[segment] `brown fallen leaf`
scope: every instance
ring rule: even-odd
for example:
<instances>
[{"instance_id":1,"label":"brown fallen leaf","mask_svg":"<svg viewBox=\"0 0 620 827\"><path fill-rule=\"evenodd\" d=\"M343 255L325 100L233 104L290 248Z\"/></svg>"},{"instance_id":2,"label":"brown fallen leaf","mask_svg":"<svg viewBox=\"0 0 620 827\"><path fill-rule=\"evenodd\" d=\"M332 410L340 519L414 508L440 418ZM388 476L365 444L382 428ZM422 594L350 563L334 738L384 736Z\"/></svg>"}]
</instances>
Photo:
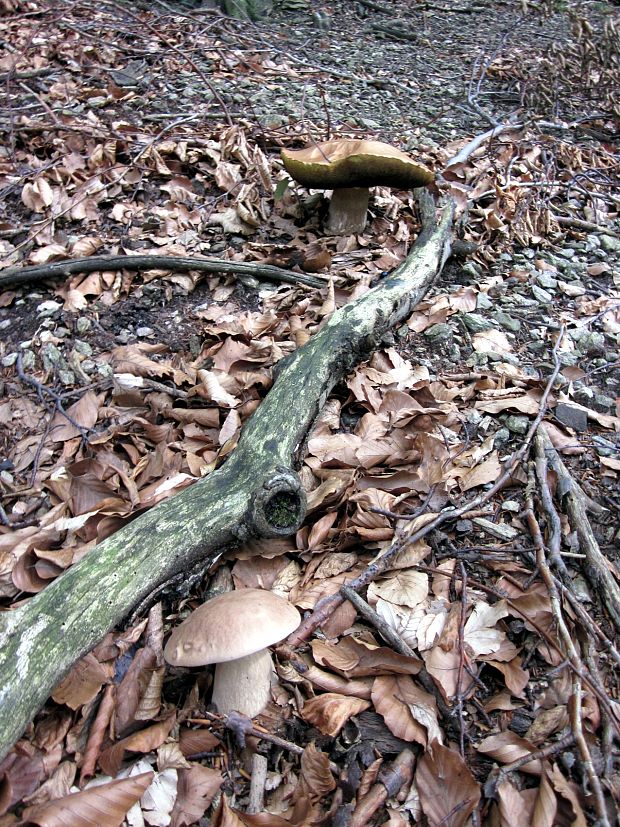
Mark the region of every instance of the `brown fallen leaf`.
<instances>
[{"instance_id":1,"label":"brown fallen leaf","mask_svg":"<svg viewBox=\"0 0 620 827\"><path fill-rule=\"evenodd\" d=\"M171 815L170 827L188 827L200 821L217 793L224 782L224 778L219 771L198 765L194 765L189 769L178 769L177 795Z\"/></svg>"},{"instance_id":2,"label":"brown fallen leaf","mask_svg":"<svg viewBox=\"0 0 620 827\"><path fill-rule=\"evenodd\" d=\"M372 700L376 710L384 719L391 732L398 738L418 743L425 747L434 741L441 743L442 738L438 723L436 702L434 697L416 685L410 676L376 677L372 689Z\"/></svg>"},{"instance_id":3,"label":"brown fallen leaf","mask_svg":"<svg viewBox=\"0 0 620 827\"><path fill-rule=\"evenodd\" d=\"M436 742L432 742L432 751L426 752L418 762L415 778L423 811L428 820L429 827L464 827L479 802L481 794L479 785L474 779L463 759L457 752Z\"/></svg>"},{"instance_id":4,"label":"brown fallen leaf","mask_svg":"<svg viewBox=\"0 0 620 827\"><path fill-rule=\"evenodd\" d=\"M127 812L142 796L152 781L154 774L150 772L135 776L113 781L109 783L91 787L81 792L69 795L46 804L27 809L24 813L24 818L27 822L44 827L84 827L120 827Z\"/></svg>"},{"instance_id":5,"label":"brown fallen leaf","mask_svg":"<svg viewBox=\"0 0 620 827\"><path fill-rule=\"evenodd\" d=\"M361 699L332 693L326 693L305 701L301 713L302 718L315 726L325 735L335 737L350 718L364 711L370 707L370 703Z\"/></svg>"}]
</instances>

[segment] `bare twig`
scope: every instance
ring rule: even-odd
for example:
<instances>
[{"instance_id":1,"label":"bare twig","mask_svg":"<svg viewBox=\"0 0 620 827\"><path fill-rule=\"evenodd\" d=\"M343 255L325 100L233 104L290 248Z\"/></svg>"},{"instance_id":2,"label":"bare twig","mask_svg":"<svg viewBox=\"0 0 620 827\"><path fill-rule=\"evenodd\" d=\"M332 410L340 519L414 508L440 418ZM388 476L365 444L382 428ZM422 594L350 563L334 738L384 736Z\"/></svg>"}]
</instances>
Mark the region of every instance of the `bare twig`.
<instances>
[{"instance_id":1,"label":"bare twig","mask_svg":"<svg viewBox=\"0 0 620 827\"><path fill-rule=\"evenodd\" d=\"M617 631L620 631L620 588L610 571L605 557L601 552L588 518L583 495L552 444L543 426L540 430L540 436L548 462L559 477L558 487L572 528L577 534L581 550L586 556L584 572L601 599Z\"/></svg>"},{"instance_id":2,"label":"bare twig","mask_svg":"<svg viewBox=\"0 0 620 827\"><path fill-rule=\"evenodd\" d=\"M290 271L270 265L251 262L239 262L216 259L151 255L122 256L116 255L86 257L24 267L13 267L0 271L0 287L4 287L52 278L53 279L64 278L77 273L85 274L103 270L113 270L124 269L132 271L165 270L176 272L198 271L199 272L244 275L281 282L300 283L313 287L321 287L325 284L323 280L307 275Z\"/></svg>"}]
</instances>

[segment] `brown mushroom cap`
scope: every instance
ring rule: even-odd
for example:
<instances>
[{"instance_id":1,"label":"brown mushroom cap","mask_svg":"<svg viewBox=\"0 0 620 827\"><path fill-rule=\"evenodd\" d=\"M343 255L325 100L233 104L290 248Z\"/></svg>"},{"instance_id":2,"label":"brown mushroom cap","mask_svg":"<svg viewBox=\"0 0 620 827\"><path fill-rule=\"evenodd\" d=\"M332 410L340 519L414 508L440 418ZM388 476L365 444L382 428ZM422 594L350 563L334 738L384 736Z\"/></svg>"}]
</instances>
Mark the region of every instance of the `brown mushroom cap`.
<instances>
[{"instance_id":1,"label":"brown mushroom cap","mask_svg":"<svg viewBox=\"0 0 620 827\"><path fill-rule=\"evenodd\" d=\"M198 608L181 624L173 630L164 650L164 657L171 665L191 667L232 661L254 653L281 640L297 628L301 619L297 609L281 597L269 591L257 589L242 589L217 596Z\"/></svg>"},{"instance_id":2,"label":"brown mushroom cap","mask_svg":"<svg viewBox=\"0 0 620 827\"><path fill-rule=\"evenodd\" d=\"M401 188L413 188L428 185L434 178L434 174L426 167L416 162L401 150L379 141L354 139L334 139L329 141L298 150L282 149L281 156L286 170L296 181L309 188L322 189L334 189L349 187L391 186Z\"/></svg>"}]
</instances>

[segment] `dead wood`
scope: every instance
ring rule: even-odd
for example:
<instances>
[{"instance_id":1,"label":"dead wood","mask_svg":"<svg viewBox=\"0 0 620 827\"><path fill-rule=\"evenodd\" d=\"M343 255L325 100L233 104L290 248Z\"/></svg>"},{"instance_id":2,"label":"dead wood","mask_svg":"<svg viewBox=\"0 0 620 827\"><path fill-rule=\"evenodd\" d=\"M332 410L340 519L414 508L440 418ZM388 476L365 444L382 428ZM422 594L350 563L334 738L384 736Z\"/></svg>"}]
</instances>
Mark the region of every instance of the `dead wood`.
<instances>
[{"instance_id":1,"label":"dead wood","mask_svg":"<svg viewBox=\"0 0 620 827\"><path fill-rule=\"evenodd\" d=\"M0 760L6 753L76 660L95 646L109 630L120 624L136 605L171 577L214 562L223 552L253 537L275 537L293 534L305 517L305 495L295 469L299 466L310 427L335 384L379 345L384 336L409 315L430 287L449 255L454 204L444 206L439 224L435 221L435 204L426 192L420 194L424 228L407 259L386 279L366 294L335 312L316 337L278 364L274 386L244 428L237 447L222 467L188 489L138 517L105 540L39 594L0 618Z\"/></svg>"},{"instance_id":2,"label":"dead wood","mask_svg":"<svg viewBox=\"0 0 620 827\"><path fill-rule=\"evenodd\" d=\"M48 279L63 279L75 274L85 274L101 271L127 270L134 271L165 270L175 272L186 272L193 271L211 273L227 273L280 282L299 283L314 287L322 287L325 281L302 273L297 273L263 263L242 262L196 257L183 257L156 255L103 255L65 260L45 264L22 267L16 266L0 270L0 289Z\"/></svg>"}]
</instances>

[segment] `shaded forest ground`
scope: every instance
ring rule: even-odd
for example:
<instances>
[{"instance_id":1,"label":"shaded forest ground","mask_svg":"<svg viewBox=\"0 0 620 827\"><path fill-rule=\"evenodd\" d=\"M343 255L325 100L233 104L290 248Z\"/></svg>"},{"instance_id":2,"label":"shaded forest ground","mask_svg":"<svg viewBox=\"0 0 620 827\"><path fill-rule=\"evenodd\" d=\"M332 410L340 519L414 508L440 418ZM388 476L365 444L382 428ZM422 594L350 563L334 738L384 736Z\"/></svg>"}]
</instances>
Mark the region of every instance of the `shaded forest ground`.
<instances>
[{"instance_id":1,"label":"shaded forest ground","mask_svg":"<svg viewBox=\"0 0 620 827\"><path fill-rule=\"evenodd\" d=\"M203 256L270 264L318 277L324 286L281 285L217 274L105 271L5 288L0 297L2 342L0 595L6 609L38 592L128 519L211 472L234 450L240 429L270 388L273 366L317 331L334 310L375 285L405 257L420 226L412 193L376 189L366 230L359 237L331 238L323 232L324 197L286 182L278 150L341 134L378 138L415 153L437 172L436 194L458 202L457 234L467 255L451 258L433 292L369 363L361 365L329 401L313 432L301 473L311 506L305 524L292 539L252 543L214 569L162 595L162 602L111 635L71 673L3 764L1 827L19 822L87 824L88 807L99 807L98 824L381 824L612 824L618 801L617 623L595 568L603 552L607 577L617 578L620 343L618 185L619 57L617 9L606 4L436 4L336 3L324 8L330 28L317 27L314 7L277 6L270 20L250 27L211 11L159 3L146 9L118 3L27 4L4 0L1 35L0 247L5 268L111 253ZM240 728L207 710L209 672L165 669L161 648L169 628L207 597L230 586L274 589L307 613L395 543L401 552L393 566L361 594L367 609L345 602L312 638L280 650L273 701L252 732L266 766L240 750ZM434 514L486 495L469 513L412 544L411 538ZM490 489L520 450L520 461L499 493ZM77 793L93 777L108 784ZM475 150L468 142L494 128Z\"/></svg>"}]
</instances>

